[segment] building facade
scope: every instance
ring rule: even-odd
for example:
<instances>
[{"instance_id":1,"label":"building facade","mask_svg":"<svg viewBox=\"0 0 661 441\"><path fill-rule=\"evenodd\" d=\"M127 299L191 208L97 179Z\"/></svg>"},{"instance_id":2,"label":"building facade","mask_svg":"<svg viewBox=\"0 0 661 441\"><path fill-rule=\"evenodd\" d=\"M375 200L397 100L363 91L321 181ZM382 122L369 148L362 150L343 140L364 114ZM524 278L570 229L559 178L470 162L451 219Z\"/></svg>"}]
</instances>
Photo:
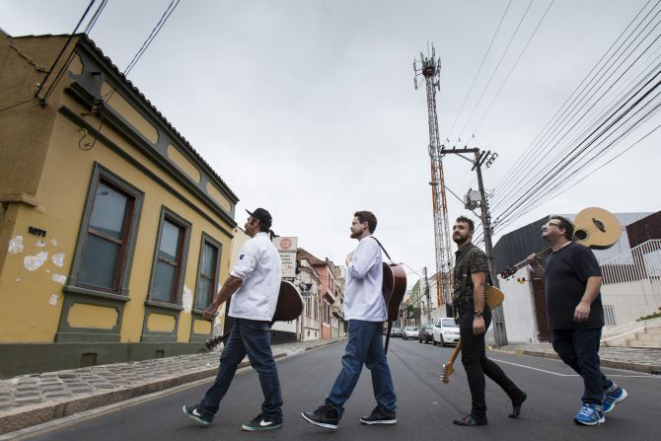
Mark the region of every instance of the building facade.
<instances>
[{"instance_id":1,"label":"building facade","mask_svg":"<svg viewBox=\"0 0 661 441\"><path fill-rule=\"evenodd\" d=\"M628 232L633 225L642 219L647 217L650 213L614 213L623 229L619 241L609 248L604 250L593 249L594 254L602 269L604 275L601 293L607 332L611 329L634 321L652 309L650 305L661 305L661 289L655 287L653 277L648 284L645 280L628 280L626 274L634 274L636 247L631 246ZM511 276L505 279L498 275L498 283L505 296L503 307L508 342L527 342L550 341L551 335L547 318L544 283L529 266L524 266ZM502 236L494 248L495 270L497 275L513 265L526 259L527 255L544 250L548 246L541 237L541 226L548 222L550 215ZM652 247L647 255L651 262L661 262L661 258ZM576 214L562 215L573 221ZM647 266L653 268L654 264Z\"/></svg>"},{"instance_id":2,"label":"building facade","mask_svg":"<svg viewBox=\"0 0 661 441\"><path fill-rule=\"evenodd\" d=\"M0 244L0 375L5 377L26 373L198 352L212 332L212 324L201 317L221 282L228 276L237 196L172 125L85 35L70 36L12 37L0 32L0 110ZM45 66L52 66L64 46L65 50L49 76Z\"/></svg>"}]
</instances>

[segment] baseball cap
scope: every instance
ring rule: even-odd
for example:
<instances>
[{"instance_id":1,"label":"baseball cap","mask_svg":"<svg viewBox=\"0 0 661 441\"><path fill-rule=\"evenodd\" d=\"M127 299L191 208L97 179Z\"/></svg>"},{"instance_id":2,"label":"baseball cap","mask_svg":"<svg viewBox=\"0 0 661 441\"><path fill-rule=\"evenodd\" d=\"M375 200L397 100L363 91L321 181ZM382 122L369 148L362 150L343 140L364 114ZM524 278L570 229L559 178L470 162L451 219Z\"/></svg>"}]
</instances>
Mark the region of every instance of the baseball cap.
<instances>
[{"instance_id":1,"label":"baseball cap","mask_svg":"<svg viewBox=\"0 0 661 441\"><path fill-rule=\"evenodd\" d=\"M247 213L255 219L259 220L261 224L268 228L272 227L272 217L270 213L266 209L260 208L256 208L253 212L246 210Z\"/></svg>"}]
</instances>

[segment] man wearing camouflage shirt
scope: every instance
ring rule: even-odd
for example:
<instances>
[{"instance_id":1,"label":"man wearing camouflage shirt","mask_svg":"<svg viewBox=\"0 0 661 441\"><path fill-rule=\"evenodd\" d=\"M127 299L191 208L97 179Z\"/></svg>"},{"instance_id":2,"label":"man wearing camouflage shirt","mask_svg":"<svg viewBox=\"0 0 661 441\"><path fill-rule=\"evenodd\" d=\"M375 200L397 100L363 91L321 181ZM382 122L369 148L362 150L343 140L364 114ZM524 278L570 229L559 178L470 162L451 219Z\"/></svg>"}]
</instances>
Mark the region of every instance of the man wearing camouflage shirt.
<instances>
[{"instance_id":1,"label":"man wearing camouflage shirt","mask_svg":"<svg viewBox=\"0 0 661 441\"><path fill-rule=\"evenodd\" d=\"M454 274L454 298L453 305L459 316L458 320L460 329L462 362L466 372L472 399L472 412L460 419L453 420L454 424L462 426L487 425L485 394L485 375L497 383L507 394L512 401L513 411L509 416L515 418L519 417L521 406L527 396L509 379L498 365L486 357L485 344L485 333L491 321L491 312L485 301L485 292L488 273L488 265L485 253L471 243L474 231L473 221L461 215L456 221L453 227L453 240L458 245Z\"/></svg>"}]
</instances>

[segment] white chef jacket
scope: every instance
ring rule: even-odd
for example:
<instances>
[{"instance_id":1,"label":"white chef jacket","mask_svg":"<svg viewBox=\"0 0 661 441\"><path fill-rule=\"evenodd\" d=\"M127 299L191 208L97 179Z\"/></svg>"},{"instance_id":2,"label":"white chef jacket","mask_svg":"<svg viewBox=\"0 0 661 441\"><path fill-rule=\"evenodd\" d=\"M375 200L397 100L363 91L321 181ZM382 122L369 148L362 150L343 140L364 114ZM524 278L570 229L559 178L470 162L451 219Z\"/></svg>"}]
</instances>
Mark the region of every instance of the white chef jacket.
<instances>
[{"instance_id":1,"label":"white chef jacket","mask_svg":"<svg viewBox=\"0 0 661 441\"><path fill-rule=\"evenodd\" d=\"M265 321L271 321L275 312L280 288L282 273L282 263L278 252L266 232L260 232L245 243L240 252L239 258L230 274L244 281L230 301L229 316L236 318Z\"/></svg>"},{"instance_id":2,"label":"white chef jacket","mask_svg":"<svg viewBox=\"0 0 661 441\"><path fill-rule=\"evenodd\" d=\"M368 236L362 239L353 253L348 268L345 289L344 316L345 320L358 320L374 322L381 322L387 320L386 304L382 293L383 273L381 249L376 240Z\"/></svg>"}]
</instances>

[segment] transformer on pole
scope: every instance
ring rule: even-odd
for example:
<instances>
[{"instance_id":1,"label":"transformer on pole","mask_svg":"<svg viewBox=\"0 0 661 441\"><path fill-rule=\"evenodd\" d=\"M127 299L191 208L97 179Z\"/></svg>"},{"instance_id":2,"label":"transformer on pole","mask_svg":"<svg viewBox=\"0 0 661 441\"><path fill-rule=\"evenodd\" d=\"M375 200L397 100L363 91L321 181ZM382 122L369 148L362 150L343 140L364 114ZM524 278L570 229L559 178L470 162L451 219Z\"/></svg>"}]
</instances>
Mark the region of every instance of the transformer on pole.
<instances>
[{"instance_id":1,"label":"transformer on pole","mask_svg":"<svg viewBox=\"0 0 661 441\"><path fill-rule=\"evenodd\" d=\"M452 299L451 295L452 289L451 282L452 264L451 240L447 208L447 203L442 160L444 147L440 143L436 105L436 93L440 88L440 78L441 64L440 57L436 58L434 45L431 45L431 56L425 56L421 51L419 60L413 61L415 90L418 90L418 77L422 76L426 85L428 112L429 140L429 152L431 167L431 182L433 209L435 245L437 294L440 304L445 304L447 309L450 316Z\"/></svg>"}]
</instances>

